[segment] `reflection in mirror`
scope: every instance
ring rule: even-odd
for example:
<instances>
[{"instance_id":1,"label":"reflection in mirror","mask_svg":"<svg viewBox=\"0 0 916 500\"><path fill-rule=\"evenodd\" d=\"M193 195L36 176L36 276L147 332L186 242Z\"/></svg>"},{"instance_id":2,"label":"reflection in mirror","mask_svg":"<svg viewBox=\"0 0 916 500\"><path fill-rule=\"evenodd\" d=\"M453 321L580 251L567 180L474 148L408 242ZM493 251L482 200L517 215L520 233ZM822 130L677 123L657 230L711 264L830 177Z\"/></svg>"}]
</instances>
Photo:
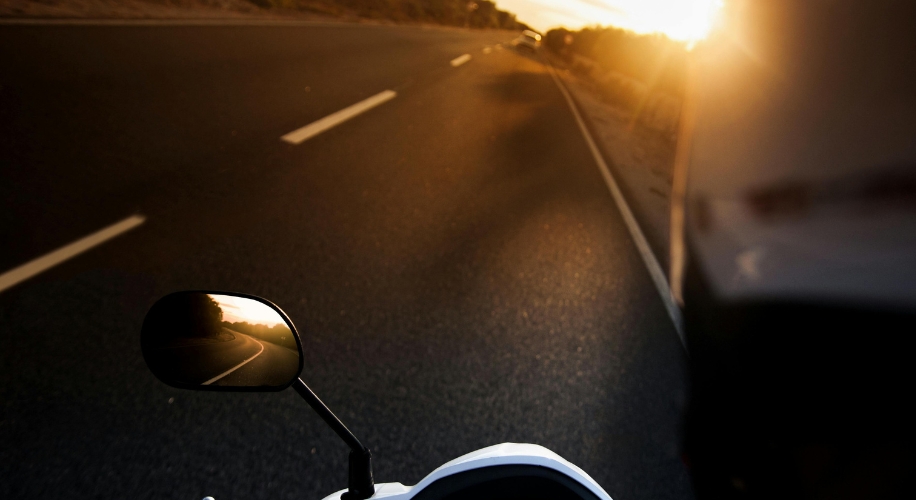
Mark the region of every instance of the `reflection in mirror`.
<instances>
[{"instance_id":1,"label":"reflection in mirror","mask_svg":"<svg viewBox=\"0 0 916 500\"><path fill-rule=\"evenodd\" d=\"M145 319L141 336L143 354L150 369L159 379L171 385L183 387L260 388L265 390L284 388L299 375L301 355L296 335L277 310L267 304L251 298L230 295L195 292L180 292L161 298L150 310Z\"/></svg>"}]
</instances>

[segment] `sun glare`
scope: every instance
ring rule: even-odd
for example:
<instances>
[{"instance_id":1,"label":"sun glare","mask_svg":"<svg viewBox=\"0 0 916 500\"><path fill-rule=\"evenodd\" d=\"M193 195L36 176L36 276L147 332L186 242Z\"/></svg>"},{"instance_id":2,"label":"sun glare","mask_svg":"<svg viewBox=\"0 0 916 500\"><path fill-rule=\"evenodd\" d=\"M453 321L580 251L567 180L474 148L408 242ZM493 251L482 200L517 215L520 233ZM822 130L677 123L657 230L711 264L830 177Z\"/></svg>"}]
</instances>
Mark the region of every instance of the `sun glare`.
<instances>
[{"instance_id":1,"label":"sun glare","mask_svg":"<svg viewBox=\"0 0 916 500\"><path fill-rule=\"evenodd\" d=\"M661 33L675 40L686 42L691 45L705 38L713 28L724 0L499 0L499 4L517 10L520 20L530 18L537 28L544 30L560 25L572 29L578 29L586 26L601 25L615 26L641 33Z\"/></svg>"},{"instance_id":2,"label":"sun glare","mask_svg":"<svg viewBox=\"0 0 916 500\"><path fill-rule=\"evenodd\" d=\"M690 12L684 19L680 26L673 28L669 36L676 39L680 39L692 43L699 41L707 37L714 26L722 7L722 0L694 0L691 6L692 8Z\"/></svg>"},{"instance_id":3,"label":"sun glare","mask_svg":"<svg viewBox=\"0 0 916 500\"><path fill-rule=\"evenodd\" d=\"M615 5L623 11L625 21L622 27L631 29L638 32L647 33L657 32L662 33L673 39L686 42L692 44L706 37L712 28L722 5L722 0L604 0L610 5Z\"/></svg>"},{"instance_id":4,"label":"sun glare","mask_svg":"<svg viewBox=\"0 0 916 500\"><path fill-rule=\"evenodd\" d=\"M224 321L232 322L247 322L251 324L263 324L269 327L284 322L277 312L268 306L254 300L245 298L223 295L212 294L208 295L219 304L223 312L223 317Z\"/></svg>"}]
</instances>

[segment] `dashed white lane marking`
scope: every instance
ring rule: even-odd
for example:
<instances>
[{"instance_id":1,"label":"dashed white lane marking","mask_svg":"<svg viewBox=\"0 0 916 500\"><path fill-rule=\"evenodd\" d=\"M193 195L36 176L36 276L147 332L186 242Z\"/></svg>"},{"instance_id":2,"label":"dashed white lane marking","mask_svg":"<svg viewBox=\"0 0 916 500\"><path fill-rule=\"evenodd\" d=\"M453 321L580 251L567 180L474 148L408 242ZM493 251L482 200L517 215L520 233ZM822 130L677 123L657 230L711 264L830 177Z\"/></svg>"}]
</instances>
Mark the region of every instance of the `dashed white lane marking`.
<instances>
[{"instance_id":1,"label":"dashed white lane marking","mask_svg":"<svg viewBox=\"0 0 916 500\"><path fill-rule=\"evenodd\" d=\"M201 385L209 385L221 379L235 371L259 356L264 350L264 345L257 340L256 339L252 339L260 345L261 349L256 354L230 369L223 373L202 383Z\"/></svg>"},{"instance_id":2,"label":"dashed white lane marking","mask_svg":"<svg viewBox=\"0 0 916 500\"><path fill-rule=\"evenodd\" d=\"M482 52L485 54L489 54L492 52L492 48L490 47L486 47L482 49Z\"/></svg>"},{"instance_id":3,"label":"dashed white lane marking","mask_svg":"<svg viewBox=\"0 0 916 500\"><path fill-rule=\"evenodd\" d=\"M71 258L122 234L140 225L145 221L145 217L141 215L134 215L56 250L4 273L0 277L0 292L7 289Z\"/></svg>"},{"instance_id":4,"label":"dashed white lane marking","mask_svg":"<svg viewBox=\"0 0 916 500\"><path fill-rule=\"evenodd\" d=\"M396 97L397 93L391 90L386 90L382 92L364 100L325 117L317 121L286 134L281 137L281 140L296 145L301 143L360 114L365 112Z\"/></svg>"},{"instance_id":5,"label":"dashed white lane marking","mask_svg":"<svg viewBox=\"0 0 916 500\"><path fill-rule=\"evenodd\" d=\"M565 98L593 156L603 176L615 202L659 293L681 341L686 349L686 343L683 327L682 313L673 296L663 269L652 251L641 229L591 135L580 114L570 94L556 74L551 64L547 65L553 79Z\"/></svg>"},{"instance_id":6,"label":"dashed white lane marking","mask_svg":"<svg viewBox=\"0 0 916 500\"><path fill-rule=\"evenodd\" d=\"M456 67L460 66L466 63L471 60L471 55L469 54L464 54L450 61L451 66Z\"/></svg>"}]
</instances>

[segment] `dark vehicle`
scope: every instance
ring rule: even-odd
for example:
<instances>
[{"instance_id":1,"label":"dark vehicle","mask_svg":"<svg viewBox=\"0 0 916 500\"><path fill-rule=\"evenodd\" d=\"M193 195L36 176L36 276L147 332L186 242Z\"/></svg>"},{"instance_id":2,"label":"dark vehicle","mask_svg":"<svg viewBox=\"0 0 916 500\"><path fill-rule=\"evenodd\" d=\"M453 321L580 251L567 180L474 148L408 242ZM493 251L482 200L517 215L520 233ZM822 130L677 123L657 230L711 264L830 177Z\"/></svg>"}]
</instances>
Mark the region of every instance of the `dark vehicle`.
<instances>
[{"instance_id":1,"label":"dark vehicle","mask_svg":"<svg viewBox=\"0 0 916 500\"><path fill-rule=\"evenodd\" d=\"M916 12L913 2L815 2L728 2L726 30L697 48L692 99L685 112L675 184L672 287L684 306L687 345L691 356L692 398L686 422L685 452L699 498L909 498L914 461L912 339L916 293L916 95L914 88Z\"/></svg>"}]
</instances>

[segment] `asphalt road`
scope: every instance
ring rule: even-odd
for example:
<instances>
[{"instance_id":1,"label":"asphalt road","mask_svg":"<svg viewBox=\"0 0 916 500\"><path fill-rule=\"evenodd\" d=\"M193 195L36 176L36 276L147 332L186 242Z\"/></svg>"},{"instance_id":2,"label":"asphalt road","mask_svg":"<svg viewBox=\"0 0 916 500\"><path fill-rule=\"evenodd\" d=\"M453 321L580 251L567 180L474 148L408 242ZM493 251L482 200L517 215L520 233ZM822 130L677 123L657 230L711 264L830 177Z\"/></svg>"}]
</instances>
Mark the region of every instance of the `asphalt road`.
<instances>
[{"instance_id":1,"label":"asphalt road","mask_svg":"<svg viewBox=\"0 0 916 500\"><path fill-rule=\"evenodd\" d=\"M296 351L265 341L258 340L246 335L237 332L234 334L249 339L259 347L252 355L245 355L237 359L237 363L231 367L231 372L215 381L213 385L232 386L247 386L268 385L279 386L287 384L295 374L299 364L299 358ZM218 375L225 372L218 372L213 375Z\"/></svg>"},{"instance_id":2,"label":"asphalt road","mask_svg":"<svg viewBox=\"0 0 916 500\"><path fill-rule=\"evenodd\" d=\"M224 329L221 339L196 338L170 339L158 345L147 345L144 349L144 359L158 377L179 384L202 384L208 381L215 382L214 377L227 374L246 360L263 354L263 344L246 335Z\"/></svg>"},{"instance_id":3,"label":"asphalt road","mask_svg":"<svg viewBox=\"0 0 916 500\"><path fill-rule=\"evenodd\" d=\"M172 385L208 385L238 387L267 386L279 387L287 385L296 375L300 365L297 351L265 341L261 341L245 334L223 328L224 334L230 337L219 340L211 339L181 339L169 342L163 347L147 346L143 357L156 375Z\"/></svg>"},{"instance_id":4,"label":"asphalt road","mask_svg":"<svg viewBox=\"0 0 916 500\"><path fill-rule=\"evenodd\" d=\"M446 461L484 446L508 441L544 444L590 473L616 500L691 498L690 486L677 449L679 418L685 395L685 355L661 301L560 92L539 60L507 50L481 50L513 37L503 32L342 25L338 26L184 27L0 26L0 235L0 273L135 213L146 215L147 223L0 294L0 498L319 498L346 486L346 448L293 391L258 394L203 393L169 388L149 374L138 347L143 314L158 297L178 289L232 290L265 296L282 307L304 336L305 366L302 377L373 451L376 481L412 484ZM385 90L396 91L398 97L299 145L282 142L280 136ZM473 59L457 68L448 62L467 52Z\"/></svg>"}]
</instances>

